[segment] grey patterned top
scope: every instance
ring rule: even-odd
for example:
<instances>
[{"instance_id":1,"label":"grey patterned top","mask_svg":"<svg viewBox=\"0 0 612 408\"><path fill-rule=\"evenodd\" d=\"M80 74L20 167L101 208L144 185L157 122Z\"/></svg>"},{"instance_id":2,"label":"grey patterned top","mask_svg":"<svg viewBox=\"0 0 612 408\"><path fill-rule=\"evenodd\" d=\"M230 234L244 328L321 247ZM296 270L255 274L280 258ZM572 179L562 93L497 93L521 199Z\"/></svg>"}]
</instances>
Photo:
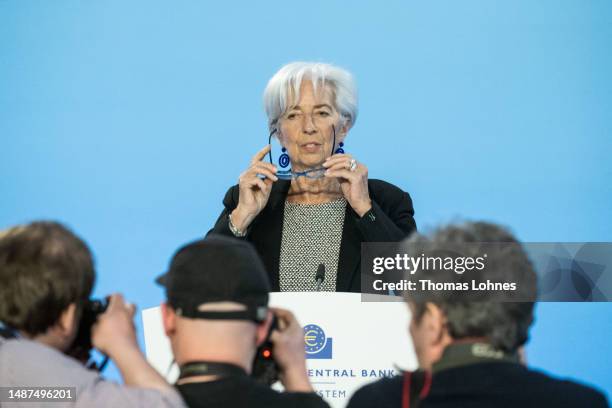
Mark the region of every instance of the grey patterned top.
<instances>
[{"instance_id":1,"label":"grey patterned top","mask_svg":"<svg viewBox=\"0 0 612 408\"><path fill-rule=\"evenodd\" d=\"M319 264L324 263L326 269L324 282L321 286L321 291L335 291L341 240L347 202L343 197L330 202L321 204L301 204L289 202L285 203L282 237L279 266L279 282L281 291L316 291L316 284L315 277Z\"/></svg>"}]
</instances>

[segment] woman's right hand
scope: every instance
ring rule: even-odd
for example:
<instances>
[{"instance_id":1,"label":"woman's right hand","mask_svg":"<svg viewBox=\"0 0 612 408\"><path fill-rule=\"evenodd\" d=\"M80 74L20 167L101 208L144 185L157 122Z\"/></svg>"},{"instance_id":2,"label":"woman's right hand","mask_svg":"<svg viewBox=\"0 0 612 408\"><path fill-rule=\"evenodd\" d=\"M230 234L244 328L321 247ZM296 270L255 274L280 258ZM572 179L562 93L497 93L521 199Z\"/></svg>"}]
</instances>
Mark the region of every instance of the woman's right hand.
<instances>
[{"instance_id":1,"label":"woman's right hand","mask_svg":"<svg viewBox=\"0 0 612 408\"><path fill-rule=\"evenodd\" d=\"M275 166L269 163L262 161L271 148L268 144L252 158L249 168L240 175L239 180L239 201L238 205L230 215L232 223L237 229L244 232L248 227L252 221L261 211L266 205L269 198L273 182L278 180L276 174L277 170ZM266 177L264 179L260 178L260 174Z\"/></svg>"}]
</instances>

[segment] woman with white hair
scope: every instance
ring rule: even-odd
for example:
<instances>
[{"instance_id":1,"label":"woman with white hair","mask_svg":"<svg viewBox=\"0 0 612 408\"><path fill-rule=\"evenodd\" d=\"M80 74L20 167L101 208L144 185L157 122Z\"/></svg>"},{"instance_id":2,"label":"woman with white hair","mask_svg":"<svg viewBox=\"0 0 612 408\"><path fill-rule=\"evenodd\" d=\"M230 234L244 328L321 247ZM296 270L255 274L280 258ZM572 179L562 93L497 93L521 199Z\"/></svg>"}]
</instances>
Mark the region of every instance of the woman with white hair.
<instances>
[{"instance_id":1,"label":"woman with white hair","mask_svg":"<svg viewBox=\"0 0 612 408\"><path fill-rule=\"evenodd\" d=\"M360 291L359 265L361 242L395 242L403 239L416 229L411 197L396 186L380 180L368 179L367 166L345 151L345 140L357 117L357 91L352 75L344 69L325 63L294 62L284 66L271 78L264 92L264 101L271 137L277 137L282 149L275 164L270 143L257 153L239 179L239 184L230 188L223 201L225 208L211 231L248 240L254 244L268 271L273 291Z\"/></svg>"}]
</instances>

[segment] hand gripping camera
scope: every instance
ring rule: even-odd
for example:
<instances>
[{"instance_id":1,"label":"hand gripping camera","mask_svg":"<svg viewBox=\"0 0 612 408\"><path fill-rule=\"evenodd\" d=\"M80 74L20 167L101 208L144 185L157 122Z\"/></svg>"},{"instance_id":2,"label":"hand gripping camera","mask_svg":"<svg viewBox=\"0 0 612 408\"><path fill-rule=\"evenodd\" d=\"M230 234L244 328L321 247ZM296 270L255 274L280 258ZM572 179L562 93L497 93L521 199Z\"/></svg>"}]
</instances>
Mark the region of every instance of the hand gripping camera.
<instances>
[{"instance_id":1,"label":"hand gripping camera","mask_svg":"<svg viewBox=\"0 0 612 408\"><path fill-rule=\"evenodd\" d=\"M108 356L104 356L103 360L99 363L94 360L92 354L93 347L92 340L92 328L101 314L104 313L108 306L108 298L100 300L96 299L87 300L83 306L79 327L75 338L71 347L67 354L82 362L87 368L102 371L108 362Z\"/></svg>"}]
</instances>

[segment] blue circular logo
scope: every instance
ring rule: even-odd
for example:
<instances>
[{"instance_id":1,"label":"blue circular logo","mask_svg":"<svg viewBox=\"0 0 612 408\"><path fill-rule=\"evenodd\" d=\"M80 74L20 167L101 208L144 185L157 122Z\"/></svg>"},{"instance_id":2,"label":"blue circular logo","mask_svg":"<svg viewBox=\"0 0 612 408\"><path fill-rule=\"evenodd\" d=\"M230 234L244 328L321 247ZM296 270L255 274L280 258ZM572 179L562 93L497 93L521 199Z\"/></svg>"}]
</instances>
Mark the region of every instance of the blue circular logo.
<instances>
[{"instance_id":1,"label":"blue circular logo","mask_svg":"<svg viewBox=\"0 0 612 408\"><path fill-rule=\"evenodd\" d=\"M335 153L338 154L344 154L345 152L343 148L340 147L336 149Z\"/></svg>"},{"instance_id":2,"label":"blue circular logo","mask_svg":"<svg viewBox=\"0 0 612 408\"><path fill-rule=\"evenodd\" d=\"M290 163L290 159L288 154L281 154L279 158L279 164L282 168L286 168L289 164Z\"/></svg>"},{"instance_id":3,"label":"blue circular logo","mask_svg":"<svg viewBox=\"0 0 612 408\"><path fill-rule=\"evenodd\" d=\"M323 349L326 343L326 337L325 333L322 328L314 324L309 324L304 327L304 332L305 352L308 354L314 354L318 352Z\"/></svg>"}]
</instances>

